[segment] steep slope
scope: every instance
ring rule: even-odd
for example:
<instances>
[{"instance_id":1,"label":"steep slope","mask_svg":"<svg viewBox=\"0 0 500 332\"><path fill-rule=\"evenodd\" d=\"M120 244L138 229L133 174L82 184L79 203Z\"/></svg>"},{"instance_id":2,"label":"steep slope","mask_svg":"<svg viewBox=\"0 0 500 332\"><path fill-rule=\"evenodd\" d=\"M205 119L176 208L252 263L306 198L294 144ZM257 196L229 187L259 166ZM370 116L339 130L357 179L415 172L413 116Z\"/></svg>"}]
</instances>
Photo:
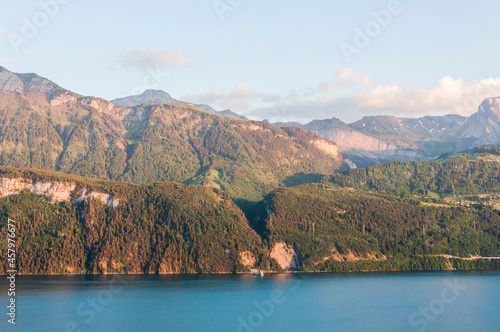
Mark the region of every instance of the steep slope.
<instances>
[{"instance_id":1,"label":"steep slope","mask_svg":"<svg viewBox=\"0 0 500 332\"><path fill-rule=\"evenodd\" d=\"M221 188L235 198L257 201L261 199L265 193L279 186L296 184L312 178L318 180L323 175L331 174L341 166L342 158L337 152L335 144L303 130L293 128L283 129L261 122L238 120L211 114L187 104L166 104L123 107L96 97L84 97L63 89L47 80L33 74L25 75L11 73L2 68L0 76L0 165L46 169L95 178L125 181L146 184L162 181L173 181L205 184Z\"/></svg>"},{"instance_id":2,"label":"steep slope","mask_svg":"<svg viewBox=\"0 0 500 332\"><path fill-rule=\"evenodd\" d=\"M233 197L259 201L263 193L283 184L293 184L293 177L298 174L331 174L340 167L341 159L335 144L303 130L293 128L281 129L265 123L228 119L176 104L167 104L141 107L137 108L123 119L128 132L129 152L128 165L120 179L141 183L149 181L172 180L191 183L209 184L221 188Z\"/></svg>"},{"instance_id":3,"label":"steep slope","mask_svg":"<svg viewBox=\"0 0 500 332\"><path fill-rule=\"evenodd\" d=\"M467 121L458 131L456 136L460 138L474 138L474 141L470 144L468 148L472 148L487 145L500 143L500 98L487 98L479 107L478 112L472 115Z\"/></svg>"},{"instance_id":4,"label":"steep slope","mask_svg":"<svg viewBox=\"0 0 500 332\"><path fill-rule=\"evenodd\" d=\"M171 97L171 95L166 92L159 90L154 90L150 89L145 91L140 95L129 96L112 100L113 103L122 106L132 107L134 106L154 104L177 103L191 105L210 113L237 119L248 119L243 116L233 112L229 110L221 111L217 111L210 106L205 104L193 104L177 100Z\"/></svg>"}]
</instances>

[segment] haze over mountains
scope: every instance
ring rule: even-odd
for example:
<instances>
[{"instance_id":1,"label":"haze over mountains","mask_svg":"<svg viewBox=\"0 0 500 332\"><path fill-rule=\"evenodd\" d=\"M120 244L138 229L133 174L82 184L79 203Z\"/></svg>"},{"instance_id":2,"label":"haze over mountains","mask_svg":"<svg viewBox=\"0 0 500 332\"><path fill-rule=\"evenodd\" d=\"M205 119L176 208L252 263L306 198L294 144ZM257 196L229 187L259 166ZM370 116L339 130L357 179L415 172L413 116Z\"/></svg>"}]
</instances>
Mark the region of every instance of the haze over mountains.
<instances>
[{"instance_id":1,"label":"haze over mountains","mask_svg":"<svg viewBox=\"0 0 500 332\"><path fill-rule=\"evenodd\" d=\"M468 117L456 115L434 116L427 116L420 118L398 118L394 116L367 116L349 125L336 118L325 120L316 120L304 125L299 123L292 122L286 123L274 123L281 127L295 126L316 133L321 136L337 143L339 151L350 157L360 166L364 166L394 160L408 161L415 160L427 160L435 158L446 152L459 152L486 145L500 143L500 98L488 98L479 107L478 112Z\"/></svg>"}]
</instances>

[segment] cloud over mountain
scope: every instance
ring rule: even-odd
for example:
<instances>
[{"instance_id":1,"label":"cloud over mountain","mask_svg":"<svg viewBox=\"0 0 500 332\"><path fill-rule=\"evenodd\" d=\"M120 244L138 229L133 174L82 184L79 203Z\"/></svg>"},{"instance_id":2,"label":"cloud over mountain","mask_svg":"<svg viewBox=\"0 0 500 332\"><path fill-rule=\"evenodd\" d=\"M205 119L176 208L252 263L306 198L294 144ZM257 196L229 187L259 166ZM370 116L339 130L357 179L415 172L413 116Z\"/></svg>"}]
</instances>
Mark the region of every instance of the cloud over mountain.
<instances>
[{"instance_id":1,"label":"cloud over mountain","mask_svg":"<svg viewBox=\"0 0 500 332\"><path fill-rule=\"evenodd\" d=\"M358 74L352 69L347 68L339 72L328 82L320 82L316 86L301 90L293 90L283 95L264 93L250 89L247 82L228 91L220 90L202 94L191 93L183 96L187 99L202 103L209 103L224 108L229 108L248 117L256 119L268 119L272 121L299 121L306 122L315 119L338 117L346 121L354 121L365 115L377 115L388 114L404 117L411 117L427 115L441 115L449 113L463 115L469 115L477 111L477 106L486 98L500 95L500 78L487 78L470 81L466 81L448 76L443 77L433 86L429 88L422 88L409 85L403 86L396 83L388 85L376 85L370 76Z\"/></svg>"},{"instance_id":2,"label":"cloud over mountain","mask_svg":"<svg viewBox=\"0 0 500 332\"><path fill-rule=\"evenodd\" d=\"M122 59L123 65L137 67L140 69L149 68L156 68L160 66L184 67L191 59L188 58L171 50L160 48L140 48L131 50L122 55Z\"/></svg>"}]
</instances>

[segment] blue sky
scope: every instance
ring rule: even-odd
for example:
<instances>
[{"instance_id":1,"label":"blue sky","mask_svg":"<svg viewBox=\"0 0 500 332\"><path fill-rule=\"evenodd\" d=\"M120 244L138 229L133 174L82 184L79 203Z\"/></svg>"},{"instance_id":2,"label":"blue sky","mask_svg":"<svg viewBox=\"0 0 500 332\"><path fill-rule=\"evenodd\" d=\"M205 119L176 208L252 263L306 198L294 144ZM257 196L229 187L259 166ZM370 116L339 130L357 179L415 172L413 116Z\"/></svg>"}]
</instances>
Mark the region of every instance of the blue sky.
<instances>
[{"instance_id":1,"label":"blue sky","mask_svg":"<svg viewBox=\"0 0 500 332\"><path fill-rule=\"evenodd\" d=\"M402 116L454 113L466 115L475 112L482 99L500 95L500 74L497 69L500 50L498 17L500 2L491 0L477 1L452 0L350 1L319 0L310 2L298 1L220 0L160 1L30 0L14 2L1 0L0 25L0 64L13 72L35 72L77 93L111 99L137 93L147 88L163 89L174 97L194 102L208 103L219 109L229 108L253 118L279 121L319 119L337 117L348 122L366 115L391 114ZM368 45L356 46L355 38L360 30L371 34ZM340 46L348 44L358 49L347 59ZM376 21L374 11L384 19ZM32 23L38 31L26 29Z\"/></svg>"}]
</instances>

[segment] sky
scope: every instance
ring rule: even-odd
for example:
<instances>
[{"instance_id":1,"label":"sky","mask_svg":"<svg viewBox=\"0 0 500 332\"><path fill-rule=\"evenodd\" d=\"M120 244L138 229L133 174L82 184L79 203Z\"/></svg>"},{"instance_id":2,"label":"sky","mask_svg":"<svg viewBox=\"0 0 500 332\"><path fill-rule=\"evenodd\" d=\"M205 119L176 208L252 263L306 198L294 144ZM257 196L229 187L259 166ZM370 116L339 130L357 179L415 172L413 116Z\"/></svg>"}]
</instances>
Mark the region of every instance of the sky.
<instances>
[{"instance_id":1,"label":"sky","mask_svg":"<svg viewBox=\"0 0 500 332\"><path fill-rule=\"evenodd\" d=\"M489 97L500 96L500 73L498 62L500 52L498 14L500 10L500 2L492 0L471 1L459 0L418 0L360 1L318 0L313 1L209 0L174 1L170 0L85 0L36 0L12 1L0 0L0 66L17 73L34 72L51 80L63 87L80 94L112 99L140 93L147 89L165 90L179 100L209 104L219 110L230 109L253 119L276 121L298 121L303 123L316 119L338 118L346 122L353 122L364 116L388 114L404 117L414 117L452 113L466 116L476 112L481 101Z\"/></svg>"}]
</instances>

